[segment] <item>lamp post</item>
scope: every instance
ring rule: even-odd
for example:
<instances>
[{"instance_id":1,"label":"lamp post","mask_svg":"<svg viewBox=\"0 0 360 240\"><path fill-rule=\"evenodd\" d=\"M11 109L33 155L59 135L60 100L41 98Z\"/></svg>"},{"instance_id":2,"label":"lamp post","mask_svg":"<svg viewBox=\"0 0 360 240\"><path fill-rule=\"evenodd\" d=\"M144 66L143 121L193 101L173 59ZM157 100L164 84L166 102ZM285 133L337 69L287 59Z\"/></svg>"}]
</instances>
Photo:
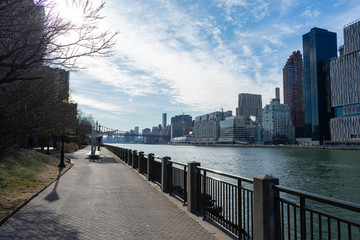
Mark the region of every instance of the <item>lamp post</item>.
<instances>
[{"instance_id":1,"label":"lamp post","mask_svg":"<svg viewBox=\"0 0 360 240\"><path fill-rule=\"evenodd\" d=\"M47 149L46 154L50 155L49 146L50 148L50 134L48 134L47 137Z\"/></svg>"},{"instance_id":2,"label":"lamp post","mask_svg":"<svg viewBox=\"0 0 360 240\"><path fill-rule=\"evenodd\" d=\"M64 162L64 140L65 136L64 135L64 130L61 138L61 147L60 158L60 162L58 166L60 168L65 168L66 166Z\"/></svg>"},{"instance_id":3,"label":"lamp post","mask_svg":"<svg viewBox=\"0 0 360 240\"><path fill-rule=\"evenodd\" d=\"M100 151L101 137L98 137L98 151ZM100 134L101 130L101 125L99 125L98 127L98 131Z\"/></svg>"}]
</instances>

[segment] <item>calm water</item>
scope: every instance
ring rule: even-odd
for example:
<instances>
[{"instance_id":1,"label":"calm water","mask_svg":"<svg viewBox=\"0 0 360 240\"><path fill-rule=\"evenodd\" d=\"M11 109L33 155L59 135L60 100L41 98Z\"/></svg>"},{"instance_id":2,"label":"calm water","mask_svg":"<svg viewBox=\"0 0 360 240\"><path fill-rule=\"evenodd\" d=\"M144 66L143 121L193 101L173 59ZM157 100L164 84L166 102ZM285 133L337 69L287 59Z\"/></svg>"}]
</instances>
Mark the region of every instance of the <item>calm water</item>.
<instances>
[{"instance_id":1,"label":"calm water","mask_svg":"<svg viewBox=\"0 0 360 240\"><path fill-rule=\"evenodd\" d=\"M189 146L159 145L129 144L114 144L121 147L146 152L144 154L153 153L157 156L170 156L173 161L185 163L192 161L197 161L201 163L201 166L218 170L244 177L251 178L258 175L266 174L274 176L279 178L280 185L294 188L299 190L303 190L360 204L360 150L334 150L312 149L263 148L249 148Z\"/></svg>"}]
</instances>

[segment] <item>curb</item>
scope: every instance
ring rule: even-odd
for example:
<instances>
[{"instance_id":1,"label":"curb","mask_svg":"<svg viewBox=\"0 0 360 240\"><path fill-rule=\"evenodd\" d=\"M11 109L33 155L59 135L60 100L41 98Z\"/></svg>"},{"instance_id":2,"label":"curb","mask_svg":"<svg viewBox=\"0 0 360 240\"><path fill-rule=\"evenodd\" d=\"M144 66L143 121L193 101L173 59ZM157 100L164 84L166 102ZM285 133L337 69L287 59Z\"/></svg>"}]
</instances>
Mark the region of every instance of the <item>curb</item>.
<instances>
[{"instance_id":1,"label":"curb","mask_svg":"<svg viewBox=\"0 0 360 240\"><path fill-rule=\"evenodd\" d=\"M66 169L60 176L56 178L38 192L36 193L24 202L14 210L5 217L4 218L0 220L0 226L1 226L10 218L17 212L26 205L33 199L36 197L47 188L56 181L63 175L73 167L73 165L72 165Z\"/></svg>"}]
</instances>

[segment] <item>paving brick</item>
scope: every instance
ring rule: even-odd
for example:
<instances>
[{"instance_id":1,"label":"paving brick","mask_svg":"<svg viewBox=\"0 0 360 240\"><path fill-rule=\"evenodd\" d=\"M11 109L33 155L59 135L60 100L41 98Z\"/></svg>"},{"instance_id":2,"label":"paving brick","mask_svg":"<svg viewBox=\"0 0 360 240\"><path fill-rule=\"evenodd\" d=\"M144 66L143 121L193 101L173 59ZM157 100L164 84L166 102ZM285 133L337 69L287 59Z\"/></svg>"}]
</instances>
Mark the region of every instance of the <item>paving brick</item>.
<instances>
[{"instance_id":1,"label":"paving brick","mask_svg":"<svg viewBox=\"0 0 360 240\"><path fill-rule=\"evenodd\" d=\"M24 207L0 227L0 239L130 239L216 239L214 235L205 229L201 225L173 203L162 193L157 190L126 165L116 160L112 154L106 149L102 147L102 157L107 161L90 161L86 157L90 149L86 148L68 156L74 164L72 168Z\"/></svg>"}]
</instances>

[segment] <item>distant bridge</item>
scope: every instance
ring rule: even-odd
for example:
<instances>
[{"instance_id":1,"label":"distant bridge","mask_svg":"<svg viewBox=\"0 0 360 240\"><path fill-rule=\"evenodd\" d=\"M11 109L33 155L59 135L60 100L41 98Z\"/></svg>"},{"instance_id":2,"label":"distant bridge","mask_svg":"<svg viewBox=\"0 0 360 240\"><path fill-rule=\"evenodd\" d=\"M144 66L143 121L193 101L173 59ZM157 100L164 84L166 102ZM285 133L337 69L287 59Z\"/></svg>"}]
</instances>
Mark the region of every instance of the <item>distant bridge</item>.
<instances>
[{"instance_id":1,"label":"distant bridge","mask_svg":"<svg viewBox=\"0 0 360 240\"><path fill-rule=\"evenodd\" d=\"M140 133L132 133L128 131L126 131L115 129L108 128L103 126L99 125L98 130L98 132L102 133L106 133L103 135L114 136L134 136L147 137L151 137L166 138L170 139L170 135L157 134L149 133L144 133L146 134Z\"/></svg>"}]
</instances>

